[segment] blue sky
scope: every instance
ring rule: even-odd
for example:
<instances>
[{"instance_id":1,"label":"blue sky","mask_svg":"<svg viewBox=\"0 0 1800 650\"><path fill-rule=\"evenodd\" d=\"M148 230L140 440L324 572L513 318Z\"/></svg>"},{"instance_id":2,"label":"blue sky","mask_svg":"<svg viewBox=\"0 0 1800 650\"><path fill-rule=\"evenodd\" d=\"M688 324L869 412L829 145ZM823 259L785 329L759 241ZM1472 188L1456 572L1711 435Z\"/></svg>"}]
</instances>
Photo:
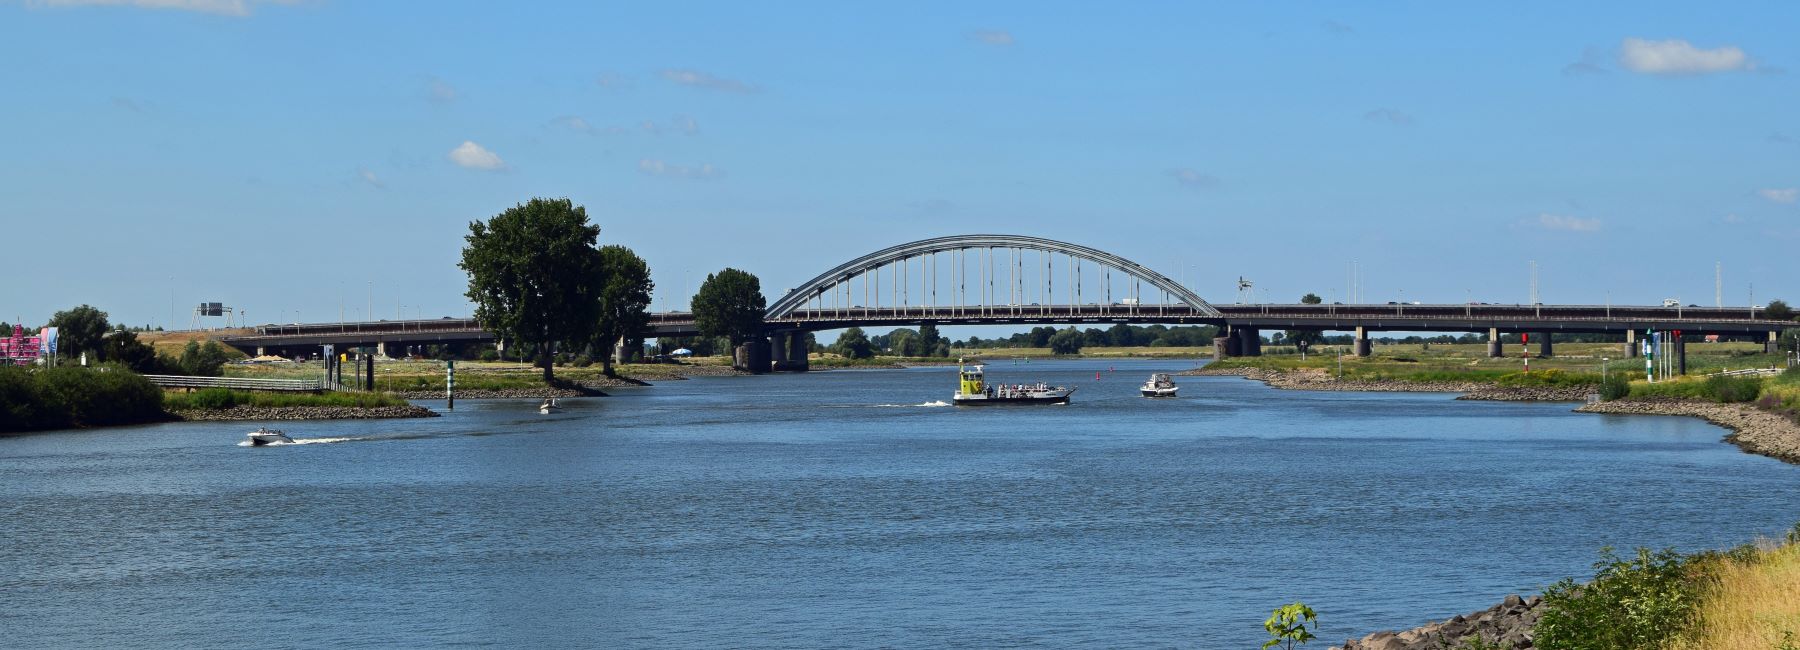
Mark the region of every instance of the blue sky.
<instances>
[{"instance_id":1,"label":"blue sky","mask_svg":"<svg viewBox=\"0 0 1800 650\"><path fill-rule=\"evenodd\" d=\"M1800 233L1800 4L1684 4L1350 4L772 3L433 3L218 0L0 1L0 84L0 218L12 239L0 319L40 322L56 309L92 303L124 322L164 324L187 325L192 304L213 299L248 311L253 322L361 318L372 291L375 317L466 315L465 278L455 266L467 225L533 196L566 196L588 207L606 242L629 245L649 261L658 284L656 308L682 307L703 274L730 265L760 274L771 297L844 260L888 245L948 233L1003 232L1050 237L1102 248L1187 280L1207 299L1231 303L1240 274L1280 302L1310 291L1343 299L1347 263L1359 261L1367 300L1525 302L1535 259L1545 303L1712 303L1714 262L1723 262L1727 304L1796 297Z\"/></svg>"}]
</instances>

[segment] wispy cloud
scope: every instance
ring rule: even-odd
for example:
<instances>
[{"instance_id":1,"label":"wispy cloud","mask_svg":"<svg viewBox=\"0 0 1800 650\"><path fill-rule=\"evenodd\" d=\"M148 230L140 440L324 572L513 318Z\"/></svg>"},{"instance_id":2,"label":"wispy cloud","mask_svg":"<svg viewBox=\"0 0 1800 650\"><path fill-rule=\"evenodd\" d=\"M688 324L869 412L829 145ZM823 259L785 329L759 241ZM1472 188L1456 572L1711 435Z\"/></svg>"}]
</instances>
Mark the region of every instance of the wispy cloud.
<instances>
[{"instance_id":1,"label":"wispy cloud","mask_svg":"<svg viewBox=\"0 0 1800 650\"><path fill-rule=\"evenodd\" d=\"M1582 218L1546 213L1538 215L1537 221L1539 226L1547 230L1582 232L1595 232L1601 230L1601 221L1596 218Z\"/></svg>"},{"instance_id":2,"label":"wispy cloud","mask_svg":"<svg viewBox=\"0 0 1800 650\"><path fill-rule=\"evenodd\" d=\"M1800 199L1800 188L1783 188L1779 189L1765 189L1759 190L1758 194L1763 198L1773 202L1785 204L1793 204Z\"/></svg>"},{"instance_id":3,"label":"wispy cloud","mask_svg":"<svg viewBox=\"0 0 1800 650\"><path fill-rule=\"evenodd\" d=\"M1740 224L1744 222L1744 219L1735 213L1729 213L1722 218L1722 222L1729 224Z\"/></svg>"},{"instance_id":4,"label":"wispy cloud","mask_svg":"<svg viewBox=\"0 0 1800 650\"><path fill-rule=\"evenodd\" d=\"M1350 26L1335 20L1326 20L1321 23L1321 28L1332 34L1347 35L1352 34L1356 31Z\"/></svg>"},{"instance_id":5,"label":"wispy cloud","mask_svg":"<svg viewBox=\"0 0 1800 650\"><path fill-rule=\"evenodd\" d=\"M1598 49L1590 47L1584 49L1580 60L1565 65L1562 69L1562 75L1569 76L1603 75L1608 73L1605 64L1606 56Z\"/></svg>"},{"instance_id":6,"label":"wispy cloud","mask_svg":"<svg viewBox=\"0 0 1800 650\"><path fill-rule=\"evenodd\" d=\"M365 168L359 168L357 172L357 178L363 182L377 189L386 189L386 184L371 171Z\"/></svg>"},{"instance_id":7,"label":"wispy cloud","mask_svg":"<svg viewBox=\"0 0 1800 650\"><path fill-rule=\"evenodd\" d=\"M1412 115L1393 108L1378 108L1367 112L1362 116L1366 121L1390 124L1400 126L1412 126L1416 120Z\"/></svg>"},{"instance_id":8,"label":"wispy cloud","mask_svg":"<svg viewBox=\"0 0 1800 650\"><path fill-rule=\"evenodd\" d=\"M690 116L682 115L678 115L671 119L671 127L680 132L686 135L696 135L699 131L699 126L696 120Z\"/></svg>"},{"instance_id":9,"label":"wispy cloud","mask_svg":"<svg viewBox=\"0 0 1800 650\"><path fill-rule=\"evenodd\" d=\"M996 46L1010 46L1015 43L1015 39L1008 31L1002 30L976 30L969 33L970 38L979 42Z\"/></svg>"},{"instance_id":10,"label":"wispy cloud","mask_svg":"<svg viewBox=\"0 0 1800 650\"><path fill-rule=\"evenodd\" d=\"M1621 46L1619 60L1622 66L1635 72L1659 75L1690 75L1741 70L1755 70L1755 63L1737 46L1723 46L1711 49L1701 49L1682 39L1650 40L1635 38L1625 38Z\"/></svg>"},{"instance_id":11,"label":"wispy cloud","mask_svg":"<svg viewBox=\"0 0 1800 650\"><path fill-rule=\"evenodd\" d=\"M1174 178L1180 186L1195 189L1211 189L1220 186L1220 181L1217 177L1189 168L1170 169L1167 173L1170 177Z\"/></svg>"},{"instance_id":12,"label":"wispy cloud","mask_svg":"<svg viewBox=\"0 0 1800 650\"><path fill-rule=\"evenodd\" d=\"M25 5L32 8L43 7L72 7L87 6L126 7L144 9L185 11L239 17L248 17L252 12L252 6L256 4L295 4L295 0L26 0Z\"/></svg>"},{"instance_id":13,"label":"wispy cloud","mask_svg":"<svg viewBox=\"0 0 1800 650\"><path fill-rule=\"evenodd\" d=\"M589 134L593 134L595 130L586 120L581 117L572 115L566 115L555 118L550 122L554 125L574 131L578 133Z\"/></svg>"},{"instance_id":14,"label":"wispy cloud","mask_svg":"<svg viewBox=\"0 0 1800 650\"><path fill-rule=\"evenodd\" d=\"M425 90L427 98L436 103L450 103L455 101L459 95L457 89L446 81L440 78L433 76L427 79L427 86Z\"/></svg>"},{"instance_id":15,"label":"wispy cloud","mask_svg":"<svg viewBox=\"0 0 1800 650\"><path fill-rule=\"evenodd\" d=\"M495 153L471 141L466 141L448 153L448 157L452 162L465 168L489 171L504 170L507 164Z\"/></svg>"},{"instance_id":16,"label":"wispy cloud","mask_svg":"<svg viewBox=\"0 0 1800 650\"><path fill-rule=\"evenodd\" d=\"M760 92L759 87L736 80L715 76L705 72L691 69L661 69L658 74L664 79L680 85L724 92L743 94L750 94Z\"/></svg>"},{"instance_id":17,"label":"wispy cloud","mask_svg":"<svg viewBox=\"0 0 1800 650\"><path fill-rule=\"evenodd\" d=\"M710 180L720 178L725 175L725 171L707 163L702 163L696 166L686 166L667 163L661 160L645 158L638 162L638 171L649 175L699 180Z\"/></svg>"},{"instance_id":18,"label":"wispy cloud","mask_svg":"<svg viewBox=\"0 0 1800 650\"><path fill-rule=\"evenodd\" d=\"M1798 142L1796 139L1781 132L1775 132L1766 137L1768 141L1775 144L1794 144Z\"/></svg>"},{"instance_id":19,"label":"wispy cloud","mask_svg":"<svg viewBox=\"0 0 1800 650\"><path fill-rule=\"evenodd\" d=\"M608 89L621 89L628 88L632 85L632 81L630 77L614 72L605 72L598 74L595 80L596 85Z\"/></svg>"}]
</instances>

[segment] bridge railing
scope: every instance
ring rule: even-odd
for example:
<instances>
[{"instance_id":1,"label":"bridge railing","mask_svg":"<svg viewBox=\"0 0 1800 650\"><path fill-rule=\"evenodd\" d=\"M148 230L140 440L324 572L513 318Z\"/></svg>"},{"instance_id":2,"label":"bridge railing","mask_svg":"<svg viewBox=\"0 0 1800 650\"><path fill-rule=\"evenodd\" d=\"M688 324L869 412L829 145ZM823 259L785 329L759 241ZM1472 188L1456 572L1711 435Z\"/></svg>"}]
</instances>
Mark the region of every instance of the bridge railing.
<instances>
[{"instance_id":1,"label":"bridge railing","mask_svg":"<svg viewBox=\"0 0 1800 650\"><path fill-rule=\"evenodd\" d=\"M246 390L304 392L316 392L324 389L323 382L319 380L283 379L265 379L152 375L143 375L151 382L165 388L221 388Z\"/></svg>"}]
</instances>

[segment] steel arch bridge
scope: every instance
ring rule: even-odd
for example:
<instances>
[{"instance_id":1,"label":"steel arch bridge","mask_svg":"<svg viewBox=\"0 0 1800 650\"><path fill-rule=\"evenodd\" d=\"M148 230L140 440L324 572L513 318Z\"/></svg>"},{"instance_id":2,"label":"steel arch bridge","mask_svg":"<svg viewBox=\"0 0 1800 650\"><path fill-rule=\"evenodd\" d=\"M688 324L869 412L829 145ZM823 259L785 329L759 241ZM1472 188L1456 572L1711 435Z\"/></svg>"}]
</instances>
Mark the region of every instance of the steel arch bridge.
<instances>
[{"instance_id":1,"label":"steel arch bridge","mask_svg":"<svg viewBox=\"0 0 1800 650\"><path fill-rule=\"evenodd\" d=\"M1144 283L1156 292L1159 306L1180 305L1189 316L1220 319L1224 315L1194 292L1165 275L1123 257L1086 246L1037 237L997 234L977 234L933 238L896 245L847 261L790 290L765 310L765 320L771 322L850 317L882 313L892 316L917 315L1020 316L1086 306L1099 315L1133 315L1152 306L1145 298ZM1121 296L1113 297L1115 272L1123 283ZM889 295L882 298L884 274Z\"/></svg>"}]
</instances>

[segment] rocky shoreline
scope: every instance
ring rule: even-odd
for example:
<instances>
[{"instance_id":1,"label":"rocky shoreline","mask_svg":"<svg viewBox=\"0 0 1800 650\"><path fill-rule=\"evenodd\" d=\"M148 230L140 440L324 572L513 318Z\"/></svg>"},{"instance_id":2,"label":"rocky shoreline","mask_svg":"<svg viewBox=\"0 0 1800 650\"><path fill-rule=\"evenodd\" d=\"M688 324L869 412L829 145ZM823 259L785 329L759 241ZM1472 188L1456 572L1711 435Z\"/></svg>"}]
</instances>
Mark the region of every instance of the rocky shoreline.
<instances>
[{"instance_id":1,"label":"rocky shoreline","mask_svg":"<svg viewBox=\"0 0 1800 650\"><path fill-rule=\"evenodd\" d=\"M433 417L440 416L435 411L415 405L366 408L327 406L259 407L242 405L219 410L195 409L172 412L176 418L188 421L288 420L375 419Z\"/></svg>"},{"instance_id":2,"label":"rocky shoreline","mask_svg":"<svg viewBox=\"0 0 1800 650\"><path fill-rule=\"evenodd\" d=\"M1450 650L1472 644L1477 637L1487 646L1505 650L1520 650L1534 648L1532 629L1543 613L1542 600L1539 596L1523 597L1509 594L1500 605L1400 632L1380 631L1358 639L1347 640L1342 646L1333 646L1330 650Z\"/></svg>"},{"instance_id":3,"label":"rocky shoreline","mask_svg":"<svg viewBox=\"0 0 1800 650\"><path fill-rule=\"evenodd\" d=\"M1733 431L1723 438L1748 453L1768 456L1789 463L1800 464L1800 424L1779 415L1760 410L1749 404L1729 404L1673 399L1627 399L1586 405L1575 410L1582 413L1683 416L1697 417Z\"/></svg>"},{"instance_id":4,"label":"rocky shoreline","mask_svg":"<svg viewBox=\"0 0 1800 650\"><path fill-rule=\"evenodd\" d=\"M1297 390L1381 392L1432 392L1465 393L1455 399L1493 401L1583 401L1596 389L1592 386L1546 387L1508 387L1480 382L1454 381L1344 380L1340 380L1320 369L1309 369L1291 372L1254 368L1216 369L1205 367L1177 373L1190 376L1237 376L1262 382L1274 388Z\"/></svg>"}]
</instances>

